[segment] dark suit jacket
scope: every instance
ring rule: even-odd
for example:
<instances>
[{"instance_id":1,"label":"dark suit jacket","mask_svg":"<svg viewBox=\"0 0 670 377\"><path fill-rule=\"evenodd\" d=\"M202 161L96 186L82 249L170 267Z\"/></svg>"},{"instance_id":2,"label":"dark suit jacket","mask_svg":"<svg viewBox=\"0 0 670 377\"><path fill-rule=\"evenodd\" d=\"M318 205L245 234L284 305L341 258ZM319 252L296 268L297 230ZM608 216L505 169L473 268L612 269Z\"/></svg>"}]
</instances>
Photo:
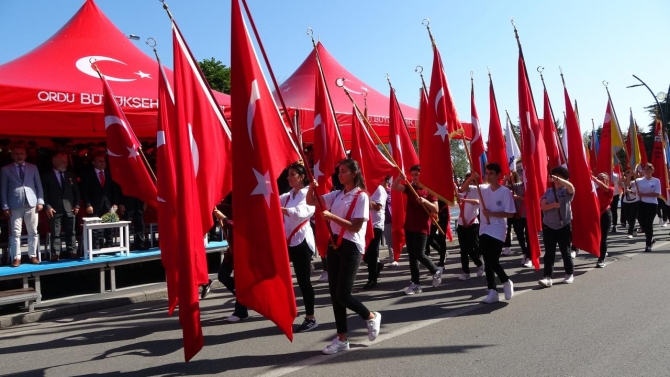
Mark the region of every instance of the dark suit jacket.
<instances>
[{"instance_id":1,"label":"dark suit jacket","mask_svg":"<svg viewBox=\"0 0 670 377\"><path fill-rule=\"evenodd\" d=\"M84 203L84 209L91 205L94 210L94 215L101 216L109 211L114 203L119 206L121 198L121 191L119 186L113 181L108 169L105 170L105 186L101 187L98 177L96 176L95 169L91 168L84 173L81 178L81 187L80 185L82 199Z\"/></svg>"},{"instance_id":2,"label":"dark suit jacket","mask_svg":"<svg viewBox=\"0 0 670 377\"><path fill-rule=\"evenodd\" d=\"M42 175L42 183L44 191L44 197L46 209L53 208L57 214L71 212L74 207L79 207L80 199L80 193L76 178L72 172L68 171L64 172L65 180L65 186L63 190L53 169L51 169Z\"/></svg>"}]
</instances>

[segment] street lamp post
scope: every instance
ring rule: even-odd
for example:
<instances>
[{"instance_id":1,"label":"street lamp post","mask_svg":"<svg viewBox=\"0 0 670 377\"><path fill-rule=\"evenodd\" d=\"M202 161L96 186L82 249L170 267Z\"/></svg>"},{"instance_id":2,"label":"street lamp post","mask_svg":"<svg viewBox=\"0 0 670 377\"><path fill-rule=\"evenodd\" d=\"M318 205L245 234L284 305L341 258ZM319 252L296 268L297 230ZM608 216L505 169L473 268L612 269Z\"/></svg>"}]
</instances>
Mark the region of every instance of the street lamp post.
<instances>
[{"instance_id":1,"label":"street lamp post","mask_svg":"<svg viewBox=\"0 0 670 377\"><path fill-rule=\"evenodd\" d=\"M627 86L627 88L631 88L635 87L642 86L646 87L651 94L653 96L659 110L660 116L665 129L668 127L668 120L666 117L658 98L659 96L664 97L660 100L663 100L667 94L661 93L657 96L650 88L646 83L637 76L631 73L634 78L640 82L640 84L638 84Z\"/></svg>"}]
</instances>

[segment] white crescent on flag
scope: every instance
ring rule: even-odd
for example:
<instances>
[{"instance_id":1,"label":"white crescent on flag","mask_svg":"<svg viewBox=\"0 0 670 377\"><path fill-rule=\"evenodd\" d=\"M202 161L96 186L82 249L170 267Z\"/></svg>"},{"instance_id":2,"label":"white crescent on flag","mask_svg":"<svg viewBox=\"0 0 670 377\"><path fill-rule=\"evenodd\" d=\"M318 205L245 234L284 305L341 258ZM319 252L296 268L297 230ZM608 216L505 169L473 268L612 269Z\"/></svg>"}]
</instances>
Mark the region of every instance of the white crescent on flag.
<instances>
[{"instance_id":1,"label":"white crescent on flag","mask_svg":"<svg viewBox=\"0 0 670 377\"><path fill-rule=\"evenodd\" d=\"M260 97L257 80L253 80L251 83L251 91L249 103L247 111L247 126L249 138L252 148L254 148L253 142L252 133L253 120L255 115L256 109L256 104Z\"/></svg>"},{"instance_id":2,"label":"white crescent on flag","mask_svg":"<svg viewBox=\"0 0 670 377\"><path fill-rule=\"evenodd\" d=\"M189 122L188 127L189 135L192 158L195 176L197 177L199 168L199 153L198 146L195 139L193 135L192 128L191 124Z\"/></svg>"},{"instance_id":3,"label":"white crescent on flag","mask_svg":"<svg viewBox=\"0 0 670 377\"><path fill-rule=\"evenodd\" d=\"M477 141L481 136L481 131L479 123L479 121L476 117L472 116L473 132L472 141L471 139L471 144Z\"/></svg>"},{"instance_id":4,"label":"white crescent on flag","mask_svg":"<svg viewBox=\"0 0 670 377\"><path fill-rule=\"evenodd\" d=\"M129 136L133 135L130 131L127 124L120 118L116 116L112 115L105 116L105 129L114 124L117 124L123 127L126 132ZM133 145L132 149L128 148L130 153L129 157L135 158L137 155L134 144ZM117 157L123 157L122 155L113 153L109 148L107 152L110 156Z\"/></svg>"},{"instance_id":5,"label":"white crescent on flag","mask_svg":"<svg viewBox=\"0 0 670 377\"><path fill-rule=\"evenodd\" d=\"M87 75L91 76L95 78L99 78L98 72L93 69L91 61L109 61L119 63L124 65L128 65L123 62L113 58L102 56L86 56L77 60L75 64L77 69L83 73ZM130 79L118 78L106 75L101 75L109 81L126 82L135 81L135 78Z\"/></svg>"}]
</instances>

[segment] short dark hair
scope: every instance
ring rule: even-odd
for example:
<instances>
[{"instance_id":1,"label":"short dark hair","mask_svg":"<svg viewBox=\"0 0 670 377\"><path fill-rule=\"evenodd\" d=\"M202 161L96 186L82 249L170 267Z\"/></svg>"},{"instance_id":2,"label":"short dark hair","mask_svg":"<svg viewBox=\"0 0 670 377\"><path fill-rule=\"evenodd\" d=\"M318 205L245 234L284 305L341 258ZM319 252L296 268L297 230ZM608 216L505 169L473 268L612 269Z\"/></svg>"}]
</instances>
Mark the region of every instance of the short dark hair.
<instances>
[{"instance_id":1,"label":"short dark hair","mask_svg":"<svg viewBox=\"0 0 670 377\"><path fill-rule=\"evenodd\" d=\"M410 168L410 172L415 171L421 172L421 168L420 164L416 164L418 165L415 165Z\"/></svg>"},{"instance_id":2,"label":"short dark hair","mask_svg":"<svg viewBox=\"0 0 670 377\"><path fill-rule=\"evenodd\" d=\"M500 174L501 172L501 168L499 164L494 162L492 163L488 163L485 167L486 170L490 170L496 172L496 174Z\"/></svg>"},{"instance_id":3,"label":"short dark hair","mask_svg":"<svg viewBox=\"0 0 670 377\"><path fill-rule=\"evenodd\" d=\"M551 170L551 175L559 176L560 177L564 179L569 179L570 175L569 171L564 167L560 166L559 166L552 169Z\"/></svg>"},{"instance_id":4,"label":"short dark hair","mask_svg":"<svg viewBox=\"0 0 670 377\"><path fill-rule=\"evenodd\" d=\"M305 167L303 164L297 162L292 164L288 167L288 170L294 170L298 175L302 175L304 177L302 181L305 186L307 186L311 183L307 175Z\"/></svg>"}]
</instances>

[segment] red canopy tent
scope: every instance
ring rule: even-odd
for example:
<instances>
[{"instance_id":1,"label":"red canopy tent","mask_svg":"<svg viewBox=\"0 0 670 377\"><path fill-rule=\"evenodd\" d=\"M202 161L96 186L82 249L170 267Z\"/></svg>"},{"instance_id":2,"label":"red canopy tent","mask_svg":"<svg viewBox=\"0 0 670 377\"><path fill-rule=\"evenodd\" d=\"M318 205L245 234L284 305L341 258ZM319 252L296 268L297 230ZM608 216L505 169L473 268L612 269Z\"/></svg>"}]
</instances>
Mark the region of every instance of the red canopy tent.
<instances>
[{"instance_id":1,"label":"red canopy tent","mask_svg":"<svg viewBox=\"0 0 670 377\"><path fill-rule=\"evenodd\" d=\"M155 138L157 118L158 67L157 62L139 49L103 14L92 0L87 0L77 13L51 38L30 52L12 61L0 66L0 134L5 135L48 137L105 138L101 80L89 62L90 57L96 58L98 66L109 82L136 135L140 138ZM215 96L220 106L229 111L230 96L215 92ZM166 70L168 77L172 78L172 71Z\"/></svg>"}]
</instances>

